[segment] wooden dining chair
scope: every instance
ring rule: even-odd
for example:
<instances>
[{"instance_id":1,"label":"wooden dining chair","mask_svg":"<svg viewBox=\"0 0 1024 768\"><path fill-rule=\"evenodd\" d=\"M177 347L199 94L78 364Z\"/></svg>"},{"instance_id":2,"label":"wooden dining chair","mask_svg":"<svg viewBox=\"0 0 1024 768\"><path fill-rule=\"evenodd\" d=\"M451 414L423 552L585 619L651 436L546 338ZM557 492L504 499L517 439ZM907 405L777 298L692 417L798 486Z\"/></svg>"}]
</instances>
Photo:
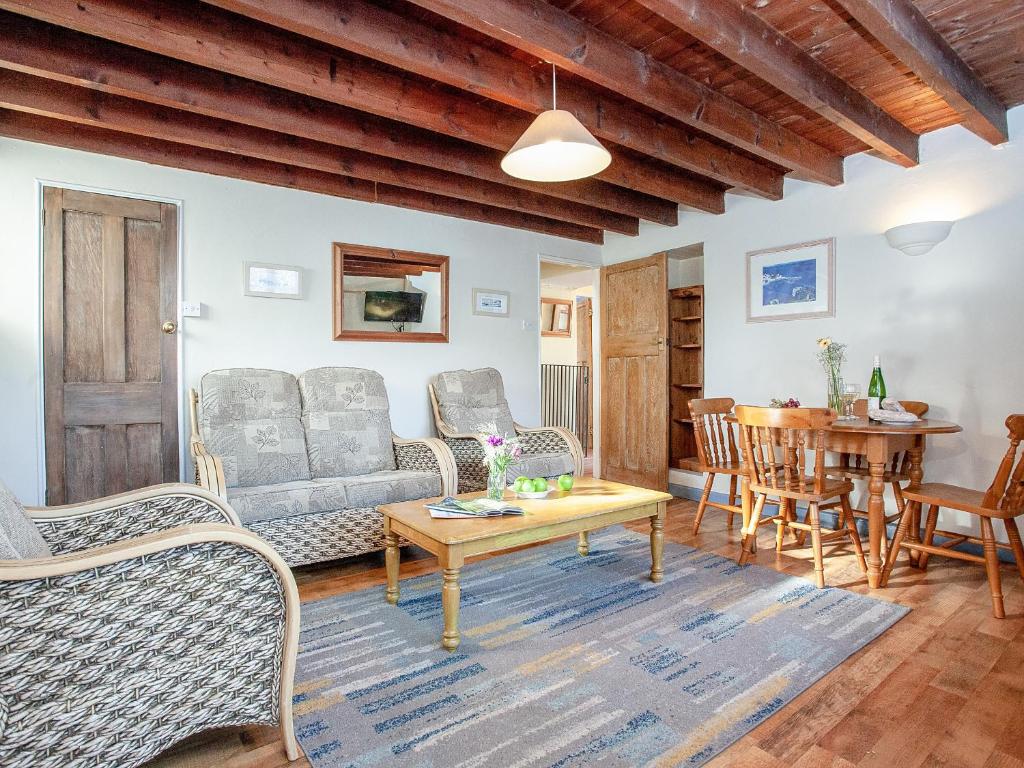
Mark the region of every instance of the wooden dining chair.
<instances>
[{"instance_id":1,"label":"wooden dining chair","mask_svg":"<svg viewBox=\"0 0 1024 768\"><path fill-rule=\"evenodd\" d=\"M933 554L984 564L986 568L995 618L1004 618L1005 614L999 569L998 544L994 535L993 519L1002 519L1020 577L1024 580L1024 548L1015 518L1024 513L1024 451L1019 451L1024 435L1024 414L1012 414L1006 420L1009 446L988 489L983 491L942 483L926 483L904 491L907 503L902 513L882 574L882 586L887 583L901 548L921 553L917 567L926 568L928 555ZM980 518L981 538L937 529L938 512L943 507L972 514ZM925 503L929 505L923 542L909 541L905 538L912 521L920 518L920 510ZM983 556L952 549L965 542L983 545ZM936 534L948 540L936 547L933 541Z\"/></svg>"},{"instance_id":2,"label":"wooden dining chair","mask_svg":"<svg viewBox=\"0 0 1024 768\"><path fill-rule=\"evenodd\" d=\"M814 557L815 580L819 589L825 586L822 546L825 542L847 537L851 539L861 569L866 575L867 565L848 499L854 487L849 480L828 477L825 472L825 430L837 418L831 409L805 408L770 408L736 405L735 414L740 426L741 441L751 489L755 496L754 506L743 537L740 564L744 564L749 557L764 505L770 495L781 499L779 514L771 518L777 526L776 549L781 552L786 529L810 532ZM836 498L845 512L845 527L823 530L820 521L820 506ZM797 521L796 508L799 503L807 504L806 522ZM808 476L806 462L807 449L814 450L814 464Z\"/></svg>"},{"instance_id":3,"label":"wooden dining chair","mask_svg":"<svg viewBox=\"0 0 1024 768\"><path fill-rule=\"evenodd\" d=\"M730 398L690 399L689 407L694 429L698 461L698 471L705 473L707 477L699 503L693 527L694 536L698 534L705 511L708 506L727 512L727 526L732 527L735 513L742 514L742 507L737 505L737 480L748 472L741 459L741 455L737 447L732 423L725 422L726 417L731 415L736 401ZM714 481L717 474L730 476L728 503L714 502L710 498Z\"/></svg>"}]
</instances>

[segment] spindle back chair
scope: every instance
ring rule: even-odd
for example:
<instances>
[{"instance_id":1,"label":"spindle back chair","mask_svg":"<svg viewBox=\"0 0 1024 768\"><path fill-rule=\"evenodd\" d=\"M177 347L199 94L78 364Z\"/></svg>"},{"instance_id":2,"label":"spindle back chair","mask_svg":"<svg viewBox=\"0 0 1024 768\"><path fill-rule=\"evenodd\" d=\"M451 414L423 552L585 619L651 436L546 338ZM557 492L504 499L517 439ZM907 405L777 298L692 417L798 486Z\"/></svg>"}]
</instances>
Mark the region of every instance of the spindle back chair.
<instances>
[{"instance_id":1,"label":"spindle back chair","mask_svg":"<svg viewBox=\"0 0 1024 768\"><path fill-rule=\"evenodd\" d=\"M1024 414L1012 414L1004 421L1008 431L1009 445L987 490L982 491L945 483L926 483L905 490L906 503L883 569L882 585L887 583L901 548L921 553L917 567L926 568L929 554L933 554L985 564L995 618L1005 618L1005 612L999 569L998 549L1001 545L995 539L993 519L1002 519L1020 577L1024 580L1024 548L1015 518L1024 514L1024 451L1020 448L1024 437ZM943 506L978 516L982 534L980 538L937 529L938 512ZM920 542L906 540L906 534L913 520L919 519L922 504L929 504L924 540ZM981 544L984 553L982 557L952 548L966 542ZM946 539L942 545L935 545L934 539L936 533Z\"/></svg>"},{"instance_id":2,"label":"spindle back chair","mask_svg":"<svg viewBox=\"0 0 1024 768\"><path fill-rule=\"evenodd\" d=\"M768 408L736 405L735 412L740 428L741 442L751 490L755 497L754 508L744 534L740 563L745 563L751 552L765 501L769 495L776 496L782 501L778 515L771 519L777 526L776 549L781 552L785 529L811 532L816 585L820 588L825 586L822 549L823 542L847 537L851 539L862 569L866 574L866 562L850 508L849 495L853 488L851 481L828 477L825 471L826 428L835 420L835 413L829 409L803 408ZM837 497L845 515L845 527L822 532L819 511L820 505ZM797 521L796 510L798 502L807 504L806 522ZM810 449L814 454L813 467L807 467L807 453Z\"/></svg>"},{"instance_id":3,"label":"spindle back chair","mask_svg":"<svg viewBox=\"0 0 1024 768\"><path fill-rule=\"evenodd\" d=\"M689 401L690 414L693 422L698 461L698 471L705 473L707 477L698 506L693 528L694 536L698 533L706 508L710 506L728 513L727 524L731 528L735 513L742 513L742 507L737 505L737 479L746 473L737 444L732 423L726 422L726 417L731 415L735 402L731 397L697 399ZM728 503L715 502L710 498L715 477L719 474L730 475Z\"/></svg>"}]
</instances>

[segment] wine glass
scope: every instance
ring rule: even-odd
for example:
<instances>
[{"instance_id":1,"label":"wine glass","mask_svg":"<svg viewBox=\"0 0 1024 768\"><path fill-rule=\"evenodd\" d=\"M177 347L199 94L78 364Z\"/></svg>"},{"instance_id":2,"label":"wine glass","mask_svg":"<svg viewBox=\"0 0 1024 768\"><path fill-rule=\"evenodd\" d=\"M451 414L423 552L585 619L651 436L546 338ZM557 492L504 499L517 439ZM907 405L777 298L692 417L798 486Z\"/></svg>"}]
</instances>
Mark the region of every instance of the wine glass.
<instances>
[{"instance_id":1,"label":"wine glass","mask_svg":"<svg viewBox=\"0 0 1024 768\"><path fill-rule=\"evenodd\" d=\"M855 401L859 399L861 395L860 385L851 383L844 383L841 392L841 400L843 408L842 415L838 417L841 420L851 420L856 418L853 411Z\"/></svg>"}]
</instances>

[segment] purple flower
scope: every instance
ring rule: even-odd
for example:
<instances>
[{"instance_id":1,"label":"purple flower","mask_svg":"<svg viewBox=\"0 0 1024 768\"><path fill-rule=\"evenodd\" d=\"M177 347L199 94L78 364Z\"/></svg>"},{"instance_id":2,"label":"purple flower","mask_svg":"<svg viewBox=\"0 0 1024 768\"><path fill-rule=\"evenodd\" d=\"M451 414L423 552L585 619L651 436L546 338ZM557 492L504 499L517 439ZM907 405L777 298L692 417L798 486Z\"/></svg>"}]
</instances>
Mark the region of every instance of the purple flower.
<instances>
[{"instance_id":1,"label":"purple flower","mask_svg":"<svg viewBox=\"0 0 1024 768\"><path fill-rule=\"evenodd\" d=\"M505 444L505 439L501 436L492 434L487 437L487 443L491 446L496 448L501 446Z\"/></svg>"}]
</instances>

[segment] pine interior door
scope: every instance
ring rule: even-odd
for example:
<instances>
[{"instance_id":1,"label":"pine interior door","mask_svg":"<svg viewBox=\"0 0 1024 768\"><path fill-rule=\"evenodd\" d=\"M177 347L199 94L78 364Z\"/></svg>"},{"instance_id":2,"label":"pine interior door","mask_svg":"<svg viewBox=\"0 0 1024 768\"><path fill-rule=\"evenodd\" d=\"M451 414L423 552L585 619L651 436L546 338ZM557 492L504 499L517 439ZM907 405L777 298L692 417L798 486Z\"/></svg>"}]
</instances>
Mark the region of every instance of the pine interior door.
<instances>
[{"instance_id":1,"label":"pine interior door","mask_svg":"<svg viewBox=\"0 0 1024 768\"><path fill-rule=\"evenodd\" d=\"M47 504L71 503L179 479L177 356L177 208L169 204L48 187L44 189L44 266L43 295L44 401Z\"/></svg>"},{"instance_id":2,"label":"pine interior door","mask_svg":"<svg viewBox=\"0 0 1024 768\"><path fill-rule=\"evenodd\" d=\"M576 303L577 365L586 367L587 378L582 386L587 413L586 420L586 433L583 447L585 455L589 453L593 446L593 358L592 345L593 331L592 320L593 316L592 299L588 297L576 297Z\"/></svg>"},{"instance_id":3,"label":"pine interior door","mask_svg":"<svg viewBox=\"0 0 1024 768\"><path fill-rule=\"evenodd\" d=\"M601 321L601 478L664 491L668 485L668 350L667 257L662 253L651 257L602 268L600 301Z\"/></svg>"}]
</instances>

